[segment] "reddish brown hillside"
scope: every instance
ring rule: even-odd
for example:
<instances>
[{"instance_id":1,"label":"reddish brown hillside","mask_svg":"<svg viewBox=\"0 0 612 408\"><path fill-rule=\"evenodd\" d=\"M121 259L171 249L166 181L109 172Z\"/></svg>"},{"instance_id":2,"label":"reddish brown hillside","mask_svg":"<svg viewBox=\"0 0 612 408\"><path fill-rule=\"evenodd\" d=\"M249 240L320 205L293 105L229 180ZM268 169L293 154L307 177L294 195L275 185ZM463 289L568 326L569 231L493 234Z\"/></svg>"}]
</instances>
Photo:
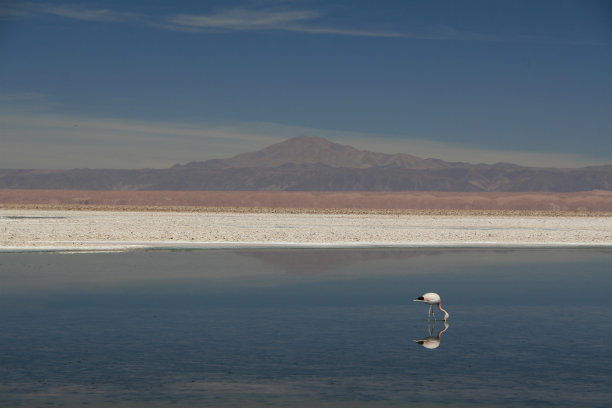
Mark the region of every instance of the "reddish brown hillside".
<instances>
[{"instance_id":1,"label":"reddish brown hillside","mask_svg":"<svg viewBox=\"0 0 612 408\"><path fill-rule=\"evenodd\" d=\"M356 209L403 210L409 209L422 210L503 210L607 212L612 211L612 191L597 191L570 193L507 193L493 192L471 193L437 192L263 192L237 191L93 191L71 190L18 190L6 189L0 191L0 206L35 205L78 206L82 208L101 206L158 207L224 207L265 208Z\"/></svg>"}]
</instances>

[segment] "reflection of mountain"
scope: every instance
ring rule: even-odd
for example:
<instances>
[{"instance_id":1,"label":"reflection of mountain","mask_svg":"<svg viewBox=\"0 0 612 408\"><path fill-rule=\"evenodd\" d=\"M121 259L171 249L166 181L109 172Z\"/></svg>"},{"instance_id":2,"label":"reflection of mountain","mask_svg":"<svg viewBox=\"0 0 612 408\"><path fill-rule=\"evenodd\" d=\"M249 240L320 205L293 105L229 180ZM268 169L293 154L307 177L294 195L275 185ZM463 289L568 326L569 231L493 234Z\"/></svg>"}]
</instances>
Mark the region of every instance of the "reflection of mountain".
<instances>
[{"instance_id":1,"label":"reflection of mountain","mask_svg":"<svg viewBox=\"0 0 612 408\"><path fill-rule=\"evenodd\" d=\"M387 154L370 152L331 142L319 137L300 136L273 145L256 152L241 154L231 158L194 162L165 169L119 170L101 169L45 170L0 170L0 188L102 190L195 190L290 191L458 191L466 192L500 191L545 191L562 192L612 189L612 165L567 169L525 167L507 163L489 164L473 164L421 158L407 154Z\"/></svg>"},{"instance_id":2,"label":"reflection of mountain","mask_svg":"<svg viewBox=\"0 0 612 408\"><path fill-rule=\"evenodd\" d=\"M349 266L353 264L384 259L409 259L425 255L435 255L439 253L438 251L416 251L373 249L349 249L340 251L336 250L302 250L285 249L281 250L251 251L239 251L241 255L253 257L265 262L274 267L289 273L300 275L314 275L328 272L337 268Z\"/></svg>"}]
</instances>

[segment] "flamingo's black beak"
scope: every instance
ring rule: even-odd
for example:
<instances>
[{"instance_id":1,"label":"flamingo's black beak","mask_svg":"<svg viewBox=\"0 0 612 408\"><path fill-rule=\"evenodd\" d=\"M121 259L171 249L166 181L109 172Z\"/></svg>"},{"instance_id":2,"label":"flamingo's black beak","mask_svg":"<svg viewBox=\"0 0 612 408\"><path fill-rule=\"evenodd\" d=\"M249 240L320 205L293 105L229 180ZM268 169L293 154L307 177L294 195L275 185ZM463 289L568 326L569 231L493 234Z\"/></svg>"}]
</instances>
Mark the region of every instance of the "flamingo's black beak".
<instances>
[{"instance_id":1,"label":"flamingo's black beak","mask_svg":"<svg viewBox=\"0 0 612 408\"><path fill-rule=\"evenodd\" d=\"M424 297L422 296L419 297L414 299L414 301L423 301L424 299Z\"/></svg>"}]
</instances>

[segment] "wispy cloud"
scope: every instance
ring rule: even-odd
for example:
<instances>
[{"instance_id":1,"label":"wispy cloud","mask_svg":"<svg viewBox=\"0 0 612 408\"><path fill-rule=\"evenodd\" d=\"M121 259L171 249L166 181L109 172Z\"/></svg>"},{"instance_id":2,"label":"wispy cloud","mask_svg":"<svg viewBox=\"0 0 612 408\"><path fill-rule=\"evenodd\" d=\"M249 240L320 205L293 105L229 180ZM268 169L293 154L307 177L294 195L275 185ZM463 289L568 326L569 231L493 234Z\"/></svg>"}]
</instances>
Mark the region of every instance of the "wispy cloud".
<instances>
[{"instance_id":1,"label":"wispy cloud","mask_svg":"<svg viewBox=\"0 0 612 408\"><path fill-rule=\"evenodd\" d=\"M62 18L85 21L119 23L129 23L152 27L157 29L198 33L209 32L252 31L287 31L317 34L375 37L403 37L402 33L371 30L331 27L318 24L323 14L315 10L257 9L236 8L220 10L206 14L195 14L183 13L163 15L141 14L116 11L105 8L89 8L66 4L60 5L25 3L19 7L6 11L7 15L21 16L34 15L50 15Z\"/></svg>"},{"instance_id":2,"label":"wispy cloud","mask_svg":"<svg viewBox=\"0 0 612 408\"><path fill-rule=\"evenodd\" d=\"M405 31L390 31L335 27L322 24L321 19L326 16L319 12L306 10L282 11L266 10L230 9L208 14L179 14L166 18L166 22L162 28L173 30L196 32L225 31L288 31L322 35L331 35L398 38L417 40L475 42L521 42L551 44L564 44L585 45L594 43L581 41L572 41L541 36L508 36L457 30L453 27L448 25L434 25L418 31L409 32Z\"/></svg>"},{"instance_id":3,"label":"wispy cloud","mask_svg":"<svg viewBox=\"0 0 612 408\"><path fill-rule=\"evenodd\" d=\"M129 15L125 13L120 13L112 11L108 9L87 9L78 7L60 6L42 6L41 11L45 13L61 17L79 20L105 22L117 22L124 21Z\"/></svg>"},{"instance_id":4,"label":"wispy cloud","mask_svg":"<svg viewBox=\"0 0 612 408\"><path fill-rule=\"evenodd\" d=\"M463 32L446 25L433 26L418 32L398 32L361 29L341 28L322 25L320 21L323 15L318 12L305 10L287 11L239 9L230 9L208 14L180 14L168 17L166 28L196 32L215 31L248 31L275 30L299 32L305 33L376 37L391 37L411 39L448 41L508 41L512 38L492 35Z\"/></svg>"},{"instance_id":5,"label":"wispy cloud","mask_svg":"<svg viewBox=\"0 0 612 408\"><path fill-rule=\"evenodd\" d=\"M51 16L75 20L98 22L124 22L137 19L144 17L131 13L117 11L106 8L92 8L78 5L42 3L25 2L11 7L10 6L3 10L3 14L19 16L52 15Z\"/></svg>"},{"instance_id":6,"label":"wispy cloud","mask_svg":"<svg viewBox=\"0 0 612 408\"><path fill-rule=\"evenodd\" d=\"M207 15L179 14L170 18L169 22L181 26L194 27L204 29L217 29L221 28L235 30L285 29L290 29L295 23L314 19L319 17L319 13L308 11L299 10L295 11L265 11L242 9L233 9Z\"/></svg>"},{"instance_id":7,"label":"wispy cloud","mask_svg":"<svg viewBox=\"0 0 612 408\"><path fill-rule=\"evenodd\" d=\"M222 9L204 14L182 13L159 15L118 11L107 8L90 8L83 6L67 4L33 3L26 2L0 11L3 16L15 16L49 15L61 18L94 22L135 24L161 30L190 32L194 33L221 32L286 31L317 35L401 38L415 40L477 42L522 42L550 44L592 45L592 42L575 41L539 36L508 36L484 33L462 31L447 25L436 25L417 31L395 31L350 27L340 27L323 22L328 16L320 11L304 9L275 9L271 8L261 9L238 8Z\"/></svg>"},{"instance_id":8,"label":"wispy cloud","mask_svg":"<svg viewBox=\"0 0 612 408\"><path fill-rule=\"evenodd\" d=\"M169 17L167 28L179 30L200 31L251 31L272 30L289 31L316 34L380 37L403 37L401 33L356 29L346 29L321 25L319 21L322 16L320 12L309 10L262 10L240 9L228 9L209 14L180 14Z\"/></svg>"}]
</instances>

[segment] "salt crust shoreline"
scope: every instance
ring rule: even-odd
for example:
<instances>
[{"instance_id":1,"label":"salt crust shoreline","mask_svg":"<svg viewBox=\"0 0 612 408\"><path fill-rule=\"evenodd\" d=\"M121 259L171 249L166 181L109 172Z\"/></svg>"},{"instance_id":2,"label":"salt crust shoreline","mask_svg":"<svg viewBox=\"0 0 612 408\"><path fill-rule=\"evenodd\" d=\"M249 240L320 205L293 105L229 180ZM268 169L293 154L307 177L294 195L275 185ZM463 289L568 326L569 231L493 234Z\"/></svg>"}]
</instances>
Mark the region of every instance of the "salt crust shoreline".
<instances>
[{"instance_id":1,"label":"salt crust shoreline","mask_svg":"<svg viewBox=\"0 0 612 408\"><path fill-rule=\"evenodd\" d=\"M566 248L581 247L612 248L612 217L467 215L350 214L309 213L157 212L31 210L22 209L0 209L0 252L50 252L124 251L147 249L279 248L408 248L412 247L459 248Z\"/></svg>"}]
</instances>

